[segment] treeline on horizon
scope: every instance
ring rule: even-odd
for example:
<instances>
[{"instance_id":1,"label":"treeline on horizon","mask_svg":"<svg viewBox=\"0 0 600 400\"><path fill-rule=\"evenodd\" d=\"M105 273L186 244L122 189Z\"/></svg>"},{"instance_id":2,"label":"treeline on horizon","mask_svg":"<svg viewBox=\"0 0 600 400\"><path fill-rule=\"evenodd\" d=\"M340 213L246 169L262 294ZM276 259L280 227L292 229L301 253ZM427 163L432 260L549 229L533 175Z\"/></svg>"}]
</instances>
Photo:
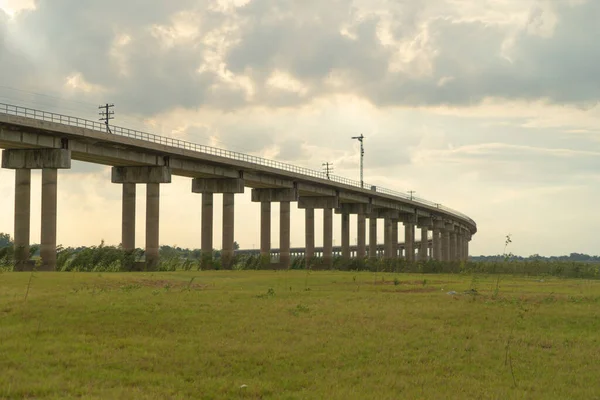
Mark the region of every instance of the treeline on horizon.
<instances>
[{"instance_id":1,"label":"treeline on horizon","mask_svg":"<svg viewBox=\"0 0 600 400\"><path fill-rule=\"evenodd\" d=\"M594 279L600 278L600 257L576 253L572 253L568 256L546 257L535 255L524 257L511 255L473 256L466 262L448 262L430 261L409 263L402 259L389 260L385 259L358 259L346 260L340 257L335 257L332 266L325 266L320 258L310 260L308 267L314 270L329 269L378 272L417 273L473 273L504 274ZM97 272L145 271L144 252L141 248L127 253L119 246L107 246L102 242L99 246L57 248L57 271ZM159 252L160 262L155 270L162 271L223 269L219 250L215 250L209 259L203 259L201 249L191 249L162 245ZM234 259L230 269L239 270L277 269L278 265L266 260L259 255L238 255ZM0 233L0 270L12 271L14 265L13 258L14 248L9 235ZM307 269L305 257L296 257L291 260L290 269ZM30 254L35 263L39 263L39 247L32 244Z\"/></svg>"},{"instance_id":2,"label":"treeline on horizon","mask_svg":"<svg viewBox=\"0 0 600 400\"><path fill-rule=\"evenodd\" d=\"M528 261L542 261L553 262L557 261L564 262L573 262L596 263L600 263L600 256L591 255L579 253L570 253L569 255L553 256L542 256L538 254L531 255L527 257L512 255L514 254L504 255L491 255L487 256L483 255L469 257L470 260L476 262L502 261L507 258L511 261L527 262Z\"/></svg>"}]
</instances>

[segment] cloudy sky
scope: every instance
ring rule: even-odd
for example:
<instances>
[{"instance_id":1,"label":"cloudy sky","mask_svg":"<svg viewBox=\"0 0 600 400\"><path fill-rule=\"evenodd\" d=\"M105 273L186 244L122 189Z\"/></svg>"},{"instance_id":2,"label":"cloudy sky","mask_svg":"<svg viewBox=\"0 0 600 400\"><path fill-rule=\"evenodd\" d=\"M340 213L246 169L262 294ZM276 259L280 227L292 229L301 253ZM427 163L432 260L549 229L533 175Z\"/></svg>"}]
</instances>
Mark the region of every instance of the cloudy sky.
<instances>
[{"instance_id":1,"label":"cloudy sky","mask_svg":"<svg viewBox=\"0 0 600 400\"><path fill-rule=\"evenodd\" d=\"M351 136L365 134L365 181L399 191L416 190L417 195L467 213L477 222L479 231L471 243L471 254L495 254L503 251L505 235L512 234L513 253L552 255L582 252L600 255L600 215L596 207L600 192L600 46L600 1L590 0L171 0L92 1L88 0L0 0L0 102L95 119L99 103L115 102L116 124L319 169L324 161L332 162L337 175L358 179L358 146ZM72 170L59 173L59 242L65 245L119 244L120 238L120 186L110 184L110 168L74 162ZM200 246L200 197L191 193L189 179L175 178L172 184L162 186L161 243L193 247ZM236 203L236 240L245 248L259 247L259 205L249 202L249 189ZM13 233L14 171L0 171L0 232ZM40 174L35 171L32 192L32 242L39 242ZM144 187L138 189L137 246L144 246ZM292 213L292 246L303 246L303 212ZM215 209L215 247L220 247L220 210ZM273 247L278 246L278 219L273 217ZM339 222L336 218L335 243L340 244ZM317 244L322 240L317 221Z\"/></svg>"}]
</instances>

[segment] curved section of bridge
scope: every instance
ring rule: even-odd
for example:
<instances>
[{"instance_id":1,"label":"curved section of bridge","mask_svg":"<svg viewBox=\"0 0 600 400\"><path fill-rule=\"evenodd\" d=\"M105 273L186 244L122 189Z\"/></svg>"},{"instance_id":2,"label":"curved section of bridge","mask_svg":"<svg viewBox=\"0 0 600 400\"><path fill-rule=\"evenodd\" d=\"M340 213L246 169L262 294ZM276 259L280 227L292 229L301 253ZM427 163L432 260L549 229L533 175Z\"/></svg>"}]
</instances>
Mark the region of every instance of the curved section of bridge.
<instances>
[{"instance_id":1,"label":"curved section of bridge","mask_svg":"<svg viewBox=\"0 0 600 400\"><path fill-rule=\"evenodd\" d=\"M418 259L423 260L431 258L444 261L462 260L468 257L468 243L477 230L475 222L464 214L436 203L377 186L365 184L345 178L281 162L119 127L107 127L99 122L0 103L0 146L3 150L2 168L15 169L15 241L17 266L27 267L30 216L30 169L42 169L42 223L41 252L43 269L54 270L56 263L56 178L58 169L70 168L71 159L113 166L112 182L123 185L122 245L125 250L132 250L135 242L135 200L137 184L147 184L146 247L146 263L150 269L158 263L160 185L170 183L173 174L192 178L192 192L202 194L202 228L201 247L207 264L212 254L213 194L223 193L223 264L230 265L234 255L234 204L235 194L244 192L245 188L252 188L252 201L261 203L261 253L267 261L271 252L270 239L271 202L280 202L280 267L287 268L290 257L290 205L293 201L306 212L306 240L305 255L309 259L315 255L314 236L314 209L323 209L324 214L322 255L325 263L330 263L333 255L332 236L333 211L342 215L342 257L379 257L378 246L366 246L366 220L369 219L369 243L377 243L377 223L380 218L384 223L383 257L399 258L398 225L402 223L405 230L404 257L409 261ZM351 251L349 240L350 214L357 214L358 227L356 252ZM415 228L421 231L421 244L416 246ZM433 239L426 240L430 232Z\"/></svg>"}]
</instances>

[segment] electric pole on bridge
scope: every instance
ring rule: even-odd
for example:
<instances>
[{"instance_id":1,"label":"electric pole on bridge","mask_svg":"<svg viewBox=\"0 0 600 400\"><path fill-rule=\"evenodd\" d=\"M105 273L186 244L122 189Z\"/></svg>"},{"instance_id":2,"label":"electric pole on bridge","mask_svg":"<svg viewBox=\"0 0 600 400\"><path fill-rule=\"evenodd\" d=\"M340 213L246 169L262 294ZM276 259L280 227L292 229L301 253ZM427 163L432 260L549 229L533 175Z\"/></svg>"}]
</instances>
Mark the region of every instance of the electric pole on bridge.
<instances>
[{"instance_id":1,"label":"electric pole on bridge","mask_svg":"<svg viewBox=\"0 0 600 400\"><path fill-rule=\"evenodd\" d=\"M330 173L333 172L333 163L326 162L321 165L324 167L324 171L326 174L327 179L330 179Z\"/></svg>"},{"instance_id":2,"label":"electric pole on bridge","mask_svg":"<svg viewBox=\"0 0 600 400\"><path fill-rule=\"evenodd\" d=\"M99 106L100 111L99 114L101 116L100 121L104 121L108 133L112 133L109 126L109 120L114 119L114 111L110 111L110 108L114 107L114 104L108 104L107 102L107 104Z\"/></svg>"},{"instance_id":3,"label":"electric pole on bridge","mask_svg":"<svg viewBox=\"0 0 600 400\"><path fill-rule=\"evenodd\" d=\"M352 137L352 139L357 139L360 143L360 176L361 188L364 188L363 173L363 164L364 152L363 141L364 137L362 133L361 135L356 137Z\"/></svg>"},{"instance_id":4,"label":"electric pole on bridge","mask_svg":"<svg viewBox=\"0 0 600 400\"><path fill-rule=\"evenodd\" d=\"M408 190L410 191L406 192L410 194L410 199L412 202L413 198L413 194L416 193L414 190Z\"/></svg>"}]
</instances>

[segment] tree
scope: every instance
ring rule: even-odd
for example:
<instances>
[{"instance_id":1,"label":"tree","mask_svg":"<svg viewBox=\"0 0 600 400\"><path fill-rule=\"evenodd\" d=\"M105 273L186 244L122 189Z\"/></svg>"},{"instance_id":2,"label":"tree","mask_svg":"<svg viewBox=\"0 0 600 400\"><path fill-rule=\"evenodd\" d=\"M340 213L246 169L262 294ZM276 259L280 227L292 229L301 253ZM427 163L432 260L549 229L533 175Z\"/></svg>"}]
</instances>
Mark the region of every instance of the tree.
<instances>
[{"instance_id":1,"label":"tree","mask_svg":"<svg viewBox=\"0 0 600 400\"><path fill-rule=\"evenodd\" d=\"M235 250L239 250L240 248L239 243L238 245L237 241L234 241L233 245L233 249Z\"/></svg>"},{"instance_id":2,"label":"tree","mask_svg":"<svg viewBox=\"0 0 600 400\"><path fill-rule=\"evenodd\" d=\"M0 248L8 247L13 245L10 235L5 233L0 233Z\"/></svg>"}]
</instances>

